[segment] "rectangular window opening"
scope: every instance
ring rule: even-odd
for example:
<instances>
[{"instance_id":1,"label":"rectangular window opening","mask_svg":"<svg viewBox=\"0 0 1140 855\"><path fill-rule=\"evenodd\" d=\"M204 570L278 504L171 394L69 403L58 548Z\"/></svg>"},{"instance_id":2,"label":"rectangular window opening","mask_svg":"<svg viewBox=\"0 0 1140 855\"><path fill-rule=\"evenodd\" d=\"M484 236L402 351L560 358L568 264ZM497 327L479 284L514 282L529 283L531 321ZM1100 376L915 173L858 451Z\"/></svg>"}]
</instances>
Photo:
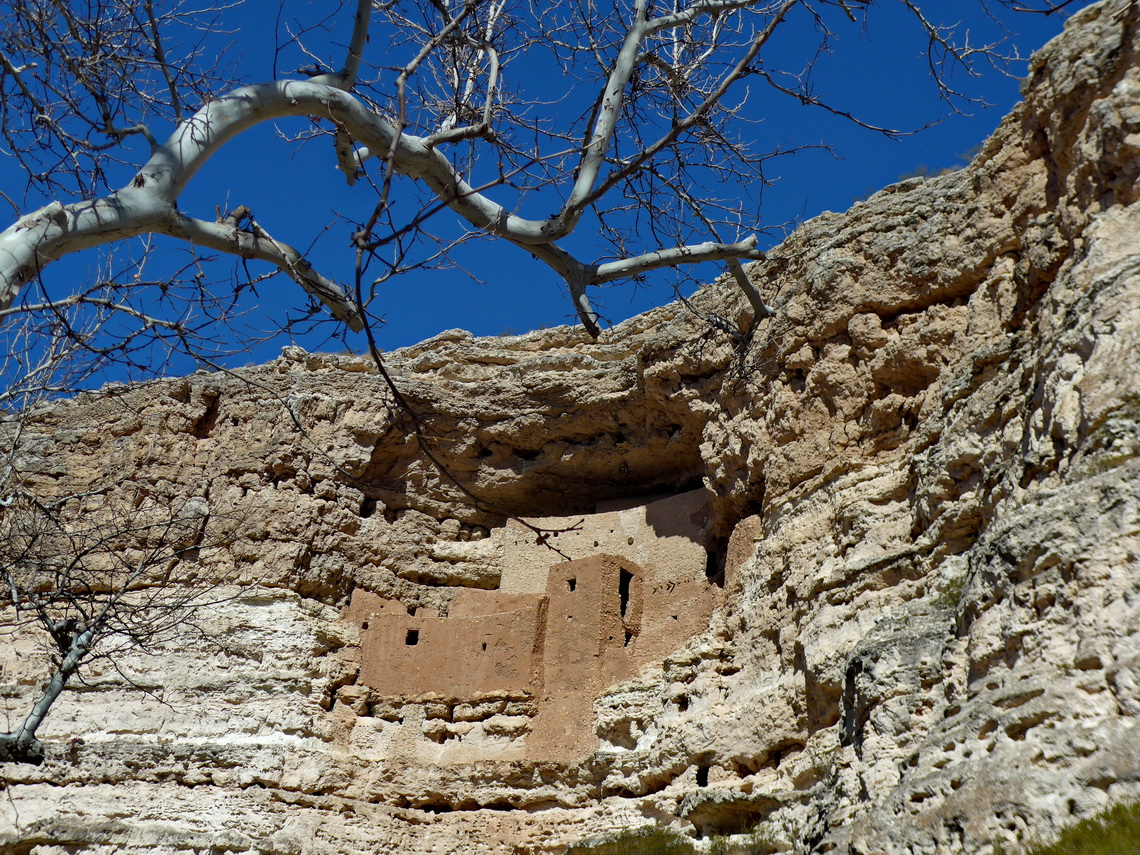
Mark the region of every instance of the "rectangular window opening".
<instances>
[{"instance_id":1,"label":"rectangular window opening","mask_svg":"<svg viewBox=\"0 0 1140 855\"><path fill-rule=\"evenodd\" d=\"M408 646L413 646L419 644L419 636L420 634L418 629L408 629L405 638L405 644Z\"/></svg>"},{"instance_id":2,"label":"rectangular window opening","mask_svg":"<svg viewBox=\"0 0 1140 855\"><path fill-rule=\"evenodd\" d=\"M619 581L620 613L623 618L626 616L630 600L631 586L634 574L624 570L620 570Z\"/></svg>"}]
</instances>

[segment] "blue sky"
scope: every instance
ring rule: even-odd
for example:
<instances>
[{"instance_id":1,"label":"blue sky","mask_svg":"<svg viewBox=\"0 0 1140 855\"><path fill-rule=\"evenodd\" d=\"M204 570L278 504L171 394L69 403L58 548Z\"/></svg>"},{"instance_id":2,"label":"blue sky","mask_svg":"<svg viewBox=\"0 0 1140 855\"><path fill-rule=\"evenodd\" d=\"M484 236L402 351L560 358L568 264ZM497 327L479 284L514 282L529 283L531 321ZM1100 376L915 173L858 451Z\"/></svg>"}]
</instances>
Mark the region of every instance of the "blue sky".
<instances>
[{"instance_id":1,"label":"blue sky","mask_svg":"<svg viewBox=\"0 0 1140 855\"><path fill-rule=\"evenodd\" d=\"M908 130L942 119L923 132L895 141L853 126L811 107L750 93L751 133L759 145L831 144L836 154L810 150L781 160L775 171L780 180L765 190L758 230L806 220L825 210L845 211L854 201L921 168L954 167L991 132L1018 99L1018 76L1024 75L1024 64L1011 66L1014 78L990 70L978 78L955 77L953 83L991 106L968 108L968 115L948 115L927 73L922 40L898 3L881 3L872 10L868 29L853 24L843 32L835 53L818 64L813 76L817 93L872 122ZM347 243L353 224L367 217L375 200L364 186L349 189L334 167L328 143L299 147L282 139L281 134L305 130L300 124L278 128L264 126L234 141L199 173L180 202L183 210L211 220L215 209L247 204L270 233L299 247L312 247L310 261L330 278L346 281L351 275L352 255ZM381 346L386 350L409 344L458 326L479 335L518 332L574 321L561 281L553 272L512 246L478 241L461 259L473 278L457 270L420 272L384 286L379 312L386 322L377 329ZM298 62L287 50L275 54L269 33L308 13L306 3L294 3L275 24L264 16L269 3L257 0L223 14L243 82L270 78L275 66L289 72ZM663 273L645 287L617 286L599 295L605 316L616 322L672 298L672 279ZM260 286L244 320L252 329L271 329L298 300L296 286L281 276ZM1004 47L1026 56L1061 30L1063 15L1006 14L1002 17L1011 34ZM99 263L97 252L88 252L57 263L44 274L52 289L65 289L69 280L89 278ZM1001 33L969 2L928 4L942 13L970 12L971 41L988 41ZM231 365L272 359L288 339L277 338L249 350L238 346ZM769 62L777 63L798 48L795 25L772 40ZM0 188L18 199L23 183L8 159L0 157ZM311 350L340 348L317 335L299 341ZM185 253L171 241L169 264L178 264ZM345 33L332 32L333 42L347 38L351 15L343 11ZM777 242L779 229L760 236L762 247ZM445 214L437 228L445 232L453 228ZM509 73L527 74L523 59ZM720 270L708 267L701 276L711 280ZM587 235L576 239L588 256ZM26 210L44 202L28 197ZM811 36L805 21L799 35ZM170 129L154 128L161 139ZM194 367L180 362L175 371ZM122 169L122 184L132 173Z\"/></svg>"}]
</instances>

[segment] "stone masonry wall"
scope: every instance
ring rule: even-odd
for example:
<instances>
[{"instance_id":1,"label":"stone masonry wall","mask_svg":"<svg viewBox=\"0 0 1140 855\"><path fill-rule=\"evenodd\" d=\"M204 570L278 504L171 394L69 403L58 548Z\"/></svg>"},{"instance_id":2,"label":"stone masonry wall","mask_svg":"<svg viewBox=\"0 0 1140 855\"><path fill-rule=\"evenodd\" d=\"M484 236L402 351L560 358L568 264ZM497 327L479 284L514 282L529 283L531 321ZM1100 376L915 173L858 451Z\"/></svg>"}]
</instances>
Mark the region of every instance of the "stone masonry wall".
<instances>
[{"instance_id":1,"label":"stone masonry wall","mask_svg":"<svg viewBox=\"0 0 1140 855\"><path fill-rule=\"evenodd\" d=\"M437 744L448 743L449 753L470 761L484 747L489 758L508 750L538 759L585 757L598 746L592 705L606 688L634 676L642 668L661 659L706 628L720 589L706 576L707 554L702 545L707 535L709 493L700 490L571 519L548 518L537 522L558 543L551 548L535 542L536 534L515 521L491 533L502 544L503 588L540 588L533 593L504 593L465 588L451 601L447 618L357 589L345 615L361 627L359 686L367 687L371 705L425 698L453 709L486 697L506 696L535 702L529 721L476 720L484 724L423 725L422 738ZM609 548L640 557L648 566L600 551ZM405 742L415 746L419 734L408 732ZM504 737L522 742L504 749Z\"/></svg>"}]
</instances>

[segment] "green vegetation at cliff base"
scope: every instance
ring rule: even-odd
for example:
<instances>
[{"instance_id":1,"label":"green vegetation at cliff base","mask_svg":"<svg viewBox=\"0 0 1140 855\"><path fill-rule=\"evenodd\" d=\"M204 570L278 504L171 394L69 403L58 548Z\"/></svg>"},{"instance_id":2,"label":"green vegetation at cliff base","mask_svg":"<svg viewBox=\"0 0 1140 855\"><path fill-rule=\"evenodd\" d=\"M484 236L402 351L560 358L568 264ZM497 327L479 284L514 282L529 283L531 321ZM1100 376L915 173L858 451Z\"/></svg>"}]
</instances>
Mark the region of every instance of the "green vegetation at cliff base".
<instances>
[{"instance_id":1,"label":"green vegetation at cliff base","mask_svg":"<svg viewBox=\"0 0 1140 855\"><path fill-rule=\"evenodd\" d=\"M566 855L701 855L769 855L777 850L766 836L757 829L745 836L738 836L732 840L727 836L712 836L705 848L699 848L687 838L672 830L660 828L643 828L625 832L611 839L599 842L585 841L573 844L566 850Z\"/></svg>"},{"instance_id":2,"label":"green vegetation at cliff base","mask_svg":"<svg viewBox=\"0 0 1140 855\"><path fill-rule=\"evenodd\" d=\"M1081 821L1066 829L1055 842L1045 845L1037 845L1030 848L1025 855L1140 855L1140 802L1131 804L1119 804L1094 817ZM995 855L1005 855L1005 849L995 846Z\"/></svg>"}]
</instances>

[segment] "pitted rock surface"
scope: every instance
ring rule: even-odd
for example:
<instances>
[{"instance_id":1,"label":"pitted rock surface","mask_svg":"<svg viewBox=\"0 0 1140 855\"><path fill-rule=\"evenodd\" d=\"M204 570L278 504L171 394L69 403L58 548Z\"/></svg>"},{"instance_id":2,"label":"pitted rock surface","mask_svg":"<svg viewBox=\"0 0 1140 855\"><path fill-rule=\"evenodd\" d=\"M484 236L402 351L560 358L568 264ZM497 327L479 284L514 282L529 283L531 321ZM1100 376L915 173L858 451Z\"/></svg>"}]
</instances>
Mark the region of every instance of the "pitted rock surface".
<instances>
[{"instance_id":1,"label":"pitted rock surface","mask_svg":"<svg viewBox=\"0 0 1140 855\"><path fill-rule=\"evenodd\" d=\"M609 329L596 341L569 327L487 340L455 330L389 356L390 369L437 458L484 503L476 506L423 456L412 424L364 359L290 351L264 367L99 391L37 413L22 453L42 489L62 493L119 480L123 489L176 502L201 497L234 528L229 548L202 554L198 577L226 594L199 618L218 645L176 644L122 661L124 674L92 668L47 720L48 763L0 768L0 851L22 853L556 853L573 841L654 823L705 836L758 828L782 850L799 853L985 853L1049 834L1116 801L1140 798L1140 79L1140 7L1115 0L1083 9L1035 59L1020 104L966 170L889 187L845 212L811 220L749 272L777 311L741 346L674 304ZM372 617L411 645L413 611L445 639L453 626L487 627L486 614L526 615L527 669L469 685L466 696L416 689L417 653L379 667ZM583 663L545 646L550 615L574 618L566 593L578 579L622 579L635 581L597 601L600 619L575 637L598 639L596 678L560 700ZM11 721L37 690L37 639L21 636L0 648L4 709ZM539 549L511 516L561 520L566 556ZM744 322L748 308L725 281L697 293L695 305ZM673 637L664 595L683 583L695 622ZM699 510L652 512L679 499L704 488ZM676 563L657 543L677 538Z\"/></svg>"}]
</instances>

